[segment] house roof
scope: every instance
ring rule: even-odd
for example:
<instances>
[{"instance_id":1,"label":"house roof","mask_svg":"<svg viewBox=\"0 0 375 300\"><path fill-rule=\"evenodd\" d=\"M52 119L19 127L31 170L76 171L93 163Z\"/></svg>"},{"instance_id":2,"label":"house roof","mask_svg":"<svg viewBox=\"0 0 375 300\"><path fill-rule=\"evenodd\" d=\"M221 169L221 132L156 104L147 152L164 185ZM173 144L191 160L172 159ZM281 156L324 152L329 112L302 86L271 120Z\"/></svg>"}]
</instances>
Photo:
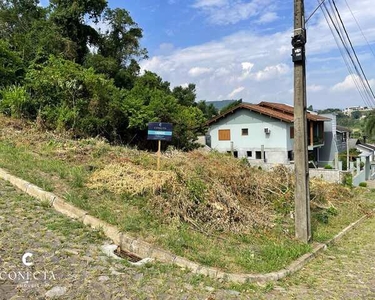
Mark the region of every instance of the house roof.
<instances>
[{"instance_id":1,"label":"house roof","mask_svg":"<svg viewBox=\"0 0 375 300\"><path fill-rule=\"evenodd\" d=\"M284 112L288 114L292 114L294 117L294 107L289 105L279 103L267 102L264 101L258 104L261 106L265 107ZM326 117L316 114L310 113L312 112L307 112L307 119L311 121L329 121L330 119Z\"/></svg>"},{"instance_id":2,"label":"house roof","mask_svg":"<svg viewBox=\"0 0 375 300\"><path fill-rule=\"evenodd\" d=\"M348 128L343 126L337 125L336 127L337 131L342 132L347 132L351 133L352 131L352 130Z\"/></svg>"},{"instance_id":3,"label":"house roof","mask_svg":"<svg viewBox=\"0 0 375 300\"><path fill-rule=\"evenodd\" d=\"M363 143L359 141L360 142L356 145L361 146L363 146L364 147L372 150L375 151L375 146L373 145L368 144L364 143Z\"/></svg>"},{"instance_id":4,"label":"house roof","mask_svg":"<svg viewBox=\"0 0 375 300\"><path fill-rule=\"evenodd\" d=\"M257 105L246 103L241 103L230 110L214 118L208 122L208 125L214 123L220 119L224 118L228 115L240 109L246 109L252 111L289 123L294 123L294 108L290 106L283 104L267 102L262 102ZM327 121L331 119L324 117L317 115L312 114L308 112L307 115L307 119L311 121Z\"/></svg>"},{"instance_id":5,"label":"house roof","mask_svg":"<svg viewBox=\"0 0 375 300\"><path fill-rule=\"evenodd\" d=\"M350 138L349 141L349 148L352 149L356 148L356 145L360 143L359 139Z\"/></svg>"}]
</instances>

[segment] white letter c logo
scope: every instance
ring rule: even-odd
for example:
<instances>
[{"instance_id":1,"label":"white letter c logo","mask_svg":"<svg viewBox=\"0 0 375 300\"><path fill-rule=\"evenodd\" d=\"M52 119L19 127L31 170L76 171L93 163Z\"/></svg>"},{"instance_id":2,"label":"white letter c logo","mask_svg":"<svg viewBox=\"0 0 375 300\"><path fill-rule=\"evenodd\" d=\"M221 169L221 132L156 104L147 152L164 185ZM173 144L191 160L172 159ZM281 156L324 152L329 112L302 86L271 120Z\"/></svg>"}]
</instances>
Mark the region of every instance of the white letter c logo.
<instances>
[{"instance_id":1,"label":"white letter c logo","mask_svg":"<svg viewBox=\"0 0 375 300\"><path fill-rule=\"evenodd\" d=\"M22 258L22 262L24 265L28 267L33 265L33 263L31 262L27 262L27 258L31 257L34 255L31 253L25 253Z\"/></svg>"}]
</instances>

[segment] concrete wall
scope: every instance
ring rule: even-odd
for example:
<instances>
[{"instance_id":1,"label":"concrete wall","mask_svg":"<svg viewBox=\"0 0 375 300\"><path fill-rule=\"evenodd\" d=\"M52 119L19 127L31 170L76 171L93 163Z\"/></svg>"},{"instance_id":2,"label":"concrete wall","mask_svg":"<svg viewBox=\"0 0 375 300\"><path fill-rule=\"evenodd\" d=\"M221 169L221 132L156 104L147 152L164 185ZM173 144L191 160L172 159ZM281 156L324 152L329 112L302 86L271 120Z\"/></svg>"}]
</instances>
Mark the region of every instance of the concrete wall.
<instances>
[{"instance_id":1,"label":"concrete wall","mask_svg":"<svg viewBox=\"0 0 375 300\"><path fill-rule=\"evenodd\" d=\"M343 177L345 173L341 171L337 170L314 169L309 169L310 178L317 178L322 179L329 182L336 183L342 183ZM253 160L249 160L250 166L255 167L260 167L264 170L269 171L280 164L265 163L261 161ZM293 163L288 165L282 165L287 168L291 171L294 172L294 167Z\"/></svg>"},{"instance_id":2,"label":"concrete wall","mask_svg":"<svg viewBox=\"0 0 375 300\"><path fill-rule=\"evenodd\" d=\"M266 162L273 163L288 163L288 151L293 149L293 143L290 141L289 132L290 125L286 123L255 112L250 111L246 109L240 109L211 125L208 132L211 137L211 148L221 152L226 152L231 151L231 142L233 142L234 151L238 151L238 157L247 157L247 152L251 151L253 156L248 159L256 159L256 151L262 151L262 144L264 147ZM231 131L231 141L218 141L218 131L228 129ZM249 136L242 136L242 129L248 128ZM271 134L265 134L265 128L270 128Z\"/></svg>"},{"instance_id":3,"label":"concrete wall","mask_svg":"<svg viewBox=\"0 0 375 300\"><path fill-rule=\"evenodd\" d=\"M291 171L294 171L294 165L292 164L287 164L271 163L264 163L263 161L259 160L250 160L249 158L249 163L251 167L260 167L264 170L269 171L273 169L275 167L281 165L284 167L285 167Z\"/></svg>"},{"instance_id":4,"label":"concrete wall","mask_svg":"<svg viewBox=\"0 0 375 300\"><path fill-rule=\"evenodd\" d=\"M343 178L343 174L341 171L335 170L315 169L310 169L310 178L317 178L322 179L329 182L337 183L341 183Z\"/></svg>"},{"instance_id":5,"label":"concrete wall","mask_svg":"<svg viewBox=\"0 0 375 300\"><path fill-rule=\"evenodd\" d=\"M361 182L365 182L366 180L366 170L364 170L362 171L354 177L353 178L353 185L358 187Z\"/></svg>"}]
</instances>

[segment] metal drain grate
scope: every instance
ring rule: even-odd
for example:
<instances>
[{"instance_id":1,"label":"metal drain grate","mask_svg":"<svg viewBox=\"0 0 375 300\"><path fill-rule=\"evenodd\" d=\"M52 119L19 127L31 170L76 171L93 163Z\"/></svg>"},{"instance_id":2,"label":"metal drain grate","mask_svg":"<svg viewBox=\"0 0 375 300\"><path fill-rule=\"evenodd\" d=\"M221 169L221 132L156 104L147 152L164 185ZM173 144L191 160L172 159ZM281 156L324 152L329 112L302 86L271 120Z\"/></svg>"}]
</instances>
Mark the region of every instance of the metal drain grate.
<instances>
[{"instance_id":1,"label":"metal drain grate","mask_svg":"<svg viewBox=\"0 0 375 300\"><path fill-rule=\"evenodd\" d=\"M130 251L123 250L119 247L117 247L116 251L115 249L115 254L120 257L129 261L130 262L134 263L138 262L142 260L143 259L139 257L133 253L129 252Z\"/></svg>"}]
</instances>

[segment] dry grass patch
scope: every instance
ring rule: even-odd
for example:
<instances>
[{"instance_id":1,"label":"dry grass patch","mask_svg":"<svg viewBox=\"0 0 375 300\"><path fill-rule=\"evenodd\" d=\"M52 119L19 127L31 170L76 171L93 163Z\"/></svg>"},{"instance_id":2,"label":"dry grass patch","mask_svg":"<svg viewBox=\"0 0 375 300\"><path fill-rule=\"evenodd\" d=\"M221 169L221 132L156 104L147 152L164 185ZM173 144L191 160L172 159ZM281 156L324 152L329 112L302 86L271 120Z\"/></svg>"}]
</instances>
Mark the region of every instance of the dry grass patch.
<instances>
[{"instance_id":1,"label":"dry grass patch","mask_svg":"<svg viewBox=\"0 0 375 300\"><path fill-rule=\"evenodd\" d=\"M130 162L124 162L120 164L111 164L100 170L95 171L89 179L87 186L92 189L107 190L116 194L128 194L132 196L139 195L143 195L146 193L156 194L162 192L166 182L170 184L176 180L176 177L174 173L170 171L163 171L147 170Z\"/></svg>"}]
</instances>

